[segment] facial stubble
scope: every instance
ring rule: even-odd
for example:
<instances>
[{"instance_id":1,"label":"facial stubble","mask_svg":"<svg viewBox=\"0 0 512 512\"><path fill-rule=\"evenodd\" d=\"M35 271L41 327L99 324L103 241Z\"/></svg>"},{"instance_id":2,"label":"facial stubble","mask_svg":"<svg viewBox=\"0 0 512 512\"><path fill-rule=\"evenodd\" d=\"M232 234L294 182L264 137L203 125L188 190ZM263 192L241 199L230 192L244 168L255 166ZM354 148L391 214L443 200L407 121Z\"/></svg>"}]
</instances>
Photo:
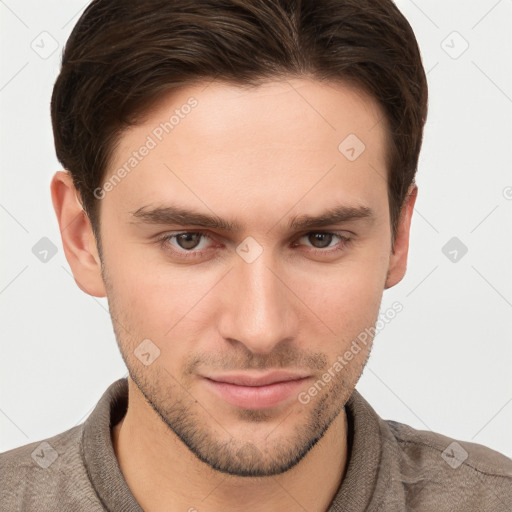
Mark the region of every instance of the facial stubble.
<instances>
[{"instance_id":1,"label":"facial stubble","mask_svg":"<svg viewBox=\"0 0 512 512\"><path fill-rule=\"evenodd\" d=\"M240 477L263 477L281 474L296 466L319 442L342 411L345 415L344 407L369 357L369 351L363 364L353 361L351 376L345 368L306 405L296 401L284 415L283 419L264 437L264 446L257 446L254 442L235 438L222 424L222 419L216 418L213 408L196 400L182 379L171 374L160 362L166 359L160 357L149 366L144 366L132 353L138 343L127 329L128 319L121 317L116 305L115 296L106 275L104 276L114 330L119 349L130 376L147 403L166 426L170 435L176 436L198 459L216 471ZM270 411L240 409L235 412L237 419L253 429L256 424L265 429L266 424L275 420L275 414ZM303 420L290 427L286 420L298 409ZM309 358L302 355L294 359L303 361ZM316 364L326 366L326 357ZM239 366L248 368L247 364Z\"/></svg>"}]
</instances>

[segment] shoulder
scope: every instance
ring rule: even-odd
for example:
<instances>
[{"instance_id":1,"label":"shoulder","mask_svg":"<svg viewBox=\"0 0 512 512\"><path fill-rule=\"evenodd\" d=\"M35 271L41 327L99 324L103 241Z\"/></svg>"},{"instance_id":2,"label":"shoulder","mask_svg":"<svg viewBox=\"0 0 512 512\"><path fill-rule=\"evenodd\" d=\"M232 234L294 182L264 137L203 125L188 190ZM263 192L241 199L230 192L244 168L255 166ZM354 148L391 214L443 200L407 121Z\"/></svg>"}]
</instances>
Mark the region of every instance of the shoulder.
<instances>
[{"instance_id":1,"label":"shoulder","mask_svg":"<svg viewBox=\"0 0 512 512\"><path fill-rule=\"evenodd\" d=\"M74 510L83 509L84 505L91 511L105 510L100 506L90 482L81 456L80 441L83 425L79 425L52 437L15 448L0 454L0 501L3 510L15 511L66 510Z\"/></svg>"},{"instance_id":2,"label":"shoulder","mask_svg":"<svg viewBox=\"0 0 512 512\"><path fill-rule=\"evenodd\" d=\"M512 460L504 455L480 444L456 440L435 432L414 429L407 425L388 420L380 420L385 425L384 430L388 430L388 449L394 450L399 466L399 475L407 500L413 509L415 503L423 504L421 510L435 510L466 511L479 510L510 511L512 503Z\"/></svg>"}]
</instances>

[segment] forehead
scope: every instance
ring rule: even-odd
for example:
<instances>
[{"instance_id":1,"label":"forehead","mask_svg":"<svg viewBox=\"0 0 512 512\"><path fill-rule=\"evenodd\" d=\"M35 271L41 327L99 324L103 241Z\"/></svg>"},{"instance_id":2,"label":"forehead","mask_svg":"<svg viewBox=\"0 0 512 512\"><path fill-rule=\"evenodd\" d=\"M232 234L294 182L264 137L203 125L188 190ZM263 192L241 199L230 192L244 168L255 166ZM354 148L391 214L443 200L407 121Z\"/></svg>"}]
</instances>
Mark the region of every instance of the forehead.
<instances>
[{"instance_id":1,"label":"forehead","mask_svg":"<svg viewBox=\"0 0 512 512\"><path fill-rule=\"evenodd\" d=\"M104 206L111 201L117 201L125 211L132 211L148 204L172 202L178 199L204 207L211 203L217 213L240 201L247 208L254 206L252 214L263 213L270 203L276 205L276 213L283 214L292 204L313 205L329 194L333 202L358 203L375 202L378 195L386 194L386 134L382 110L374 99L355 86L297 78L265 83L256 87L246 87L220 82L206 82L187 86L166 95L147 112L143 122L131 128L122 136L106 175L106 181L124 167L123 178L112 189Z\"/></svg>"},{"instance_id":2,"label":"forehead","mask_svg":"<svg viewBox=\"0 0 512 512\"><path fill-rule=\"evenodd\" d=\"M379 144L379 129L372 133L376 125L384 126L384 117L380 107L375 99L356 86L346 83L321 82L311 79L291 78L287 80L266 82L256 86L246 86L213 81L182 88L167 95L154 105L144 124L134 129L140 133L156 130L156 138L172 139L166 135L185 138L193 137L201 145L214 145L222 149L234 149L229 140L236 140L240 146L253 146L258 142L268 142L274 147L283 143L294 146L305 143L303 151L324 150L328 147L334 149L337 156L339 149L337 143L351 133L371 145ZM172 125L172 130L165 130L167 121Z\"/></svg>"}]
</instances>

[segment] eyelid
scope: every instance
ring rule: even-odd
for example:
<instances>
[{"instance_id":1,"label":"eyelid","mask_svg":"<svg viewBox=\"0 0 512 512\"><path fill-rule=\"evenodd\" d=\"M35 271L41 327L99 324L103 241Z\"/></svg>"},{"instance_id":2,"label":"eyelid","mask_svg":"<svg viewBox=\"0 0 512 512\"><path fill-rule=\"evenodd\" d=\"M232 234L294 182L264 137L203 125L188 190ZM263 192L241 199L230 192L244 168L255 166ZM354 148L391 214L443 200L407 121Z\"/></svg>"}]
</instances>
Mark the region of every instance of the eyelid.
<instances>
[{"instance_id":1,"label":"eyelid","mask_svg":"<svg viewBox=\"0 0 512 512\"><path fill-rule=\"evenodd\" d=\"M296 233L292 238L292 240L301 238L306 235L319 233L324 234L328 234L336 236L342 238L351 238L354 234L346 230L341 230L339 231L335 229L331 230L321 228L319 229L308 230Z\"/></svg>"}]
</instances>

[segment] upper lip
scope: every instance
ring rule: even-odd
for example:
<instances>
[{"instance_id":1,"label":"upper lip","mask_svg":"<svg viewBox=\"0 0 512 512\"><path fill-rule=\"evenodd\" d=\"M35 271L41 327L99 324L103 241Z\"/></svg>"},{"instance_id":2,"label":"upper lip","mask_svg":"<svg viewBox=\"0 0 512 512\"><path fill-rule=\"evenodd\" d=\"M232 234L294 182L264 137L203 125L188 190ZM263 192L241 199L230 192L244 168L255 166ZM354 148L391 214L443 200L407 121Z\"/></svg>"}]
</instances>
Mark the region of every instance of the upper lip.
<instances>
[{"instance_id":1,"label":"upper lip","mask_svg":"<svg viewBox=\"0 0 512 512\"><path fill-rule=\"evenodd\" d=\"M237 373L221 375L214 375L206 376L207 379L217 382L243 386L251 386L256 387L269 385L284 382L303 379L309 377L309 374L283 371L273 371L263 374L259 374Z\"/></svg>"}]
</instances>

